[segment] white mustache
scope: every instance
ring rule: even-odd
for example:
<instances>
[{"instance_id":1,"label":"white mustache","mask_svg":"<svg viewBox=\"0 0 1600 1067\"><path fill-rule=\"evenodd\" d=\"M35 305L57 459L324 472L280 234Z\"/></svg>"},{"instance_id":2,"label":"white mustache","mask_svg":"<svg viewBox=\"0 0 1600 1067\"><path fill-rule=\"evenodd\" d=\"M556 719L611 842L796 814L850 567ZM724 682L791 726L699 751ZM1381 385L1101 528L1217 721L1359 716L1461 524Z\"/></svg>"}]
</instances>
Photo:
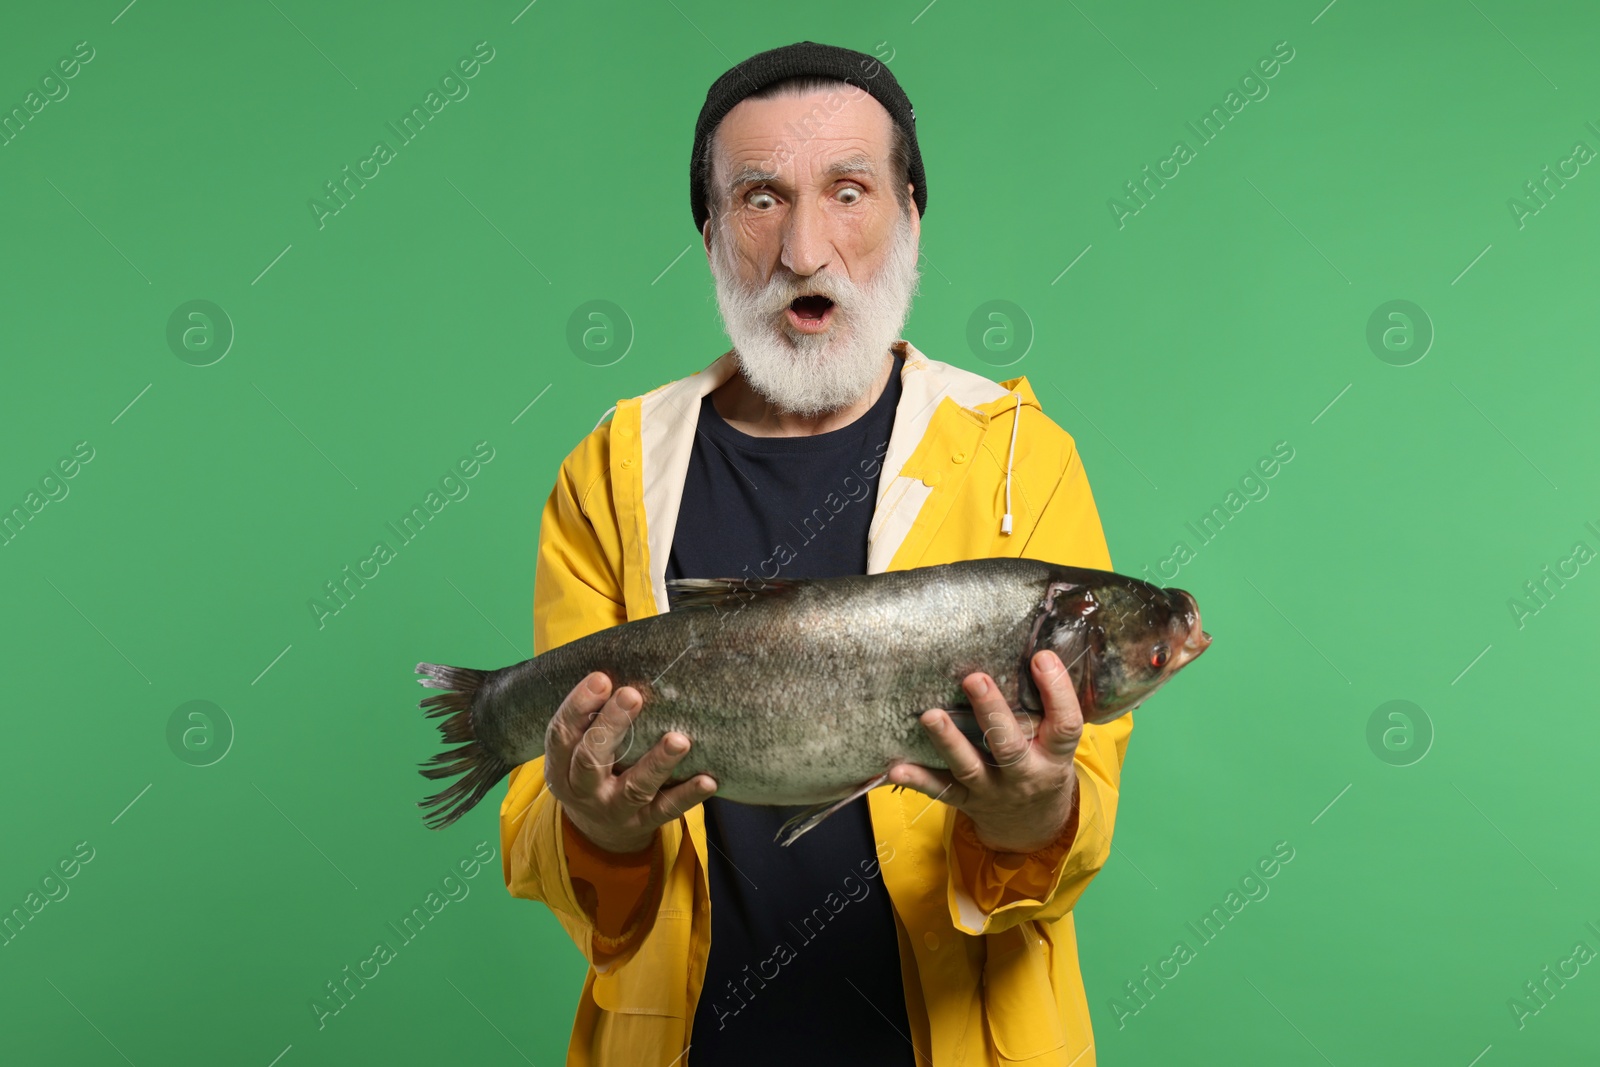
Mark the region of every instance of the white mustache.
<instances>
[{"instance_id":1,"label":"white mustache","mask_svg":"<svg viewBox=\"0 0 1600 1067\"><path fill-rule=\"evenodd\" d=\"M762 312L773 315L780 314L801 296L820 296L832 300L837 310L847 310L859 296L860 287L845 277L820 272L805 279L791 273L785 275L774 275L760 291L746 291L754 305Z\"/></svg>"}]
</instances>

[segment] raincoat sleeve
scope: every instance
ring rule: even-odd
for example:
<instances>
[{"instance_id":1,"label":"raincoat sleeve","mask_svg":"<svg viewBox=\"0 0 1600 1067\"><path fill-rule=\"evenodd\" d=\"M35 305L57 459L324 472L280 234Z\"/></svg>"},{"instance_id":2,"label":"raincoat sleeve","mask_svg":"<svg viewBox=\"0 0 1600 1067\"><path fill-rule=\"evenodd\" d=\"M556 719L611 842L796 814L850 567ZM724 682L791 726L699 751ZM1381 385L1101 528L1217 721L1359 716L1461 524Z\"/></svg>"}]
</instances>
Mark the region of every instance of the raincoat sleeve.
<instances>
[{"instance_id":1,"label":"raincoat sleeve","mask_svg":"<svg viewBox=\"0 0 1600 1067\"><path fill-rule=\"evenodd\" d=\"M650 848L631 856L615 856L591 847L573 827L546 786L541 757L513 769L500 813L503 871L508 891L514 896L545 903L596 970L603 973L624 961L652 927L661 894L667 835L659 834ZM608 426L592 432L564 462L541 517L534 595L534 644L536 654L627 620L620 578L611 562L624 558L606 476L609 465Z\"/></svg>"},{"instance_id":2,"label":"raincoat sleeve","mask_svg":"<svg viewBox=\"0 0 1600 1067\"><path fill-rule=\"evenodd\" d=\"M1068 913L1109 856L1123 759L1132 726L1131 713L1104 725L1085 725L1074 759L1077 779L1073 811L1061 836L1045 849L1028 854L994 852L979 841L970 819L952 807L947 810L943 837L949 869L948 902L955 927L970 935L996 933L1028 920L1055 921ZM1019 556L1097 569L1111 570L1110 557L1084 468L1074 447Z\"/></svg>"}]
</instances>

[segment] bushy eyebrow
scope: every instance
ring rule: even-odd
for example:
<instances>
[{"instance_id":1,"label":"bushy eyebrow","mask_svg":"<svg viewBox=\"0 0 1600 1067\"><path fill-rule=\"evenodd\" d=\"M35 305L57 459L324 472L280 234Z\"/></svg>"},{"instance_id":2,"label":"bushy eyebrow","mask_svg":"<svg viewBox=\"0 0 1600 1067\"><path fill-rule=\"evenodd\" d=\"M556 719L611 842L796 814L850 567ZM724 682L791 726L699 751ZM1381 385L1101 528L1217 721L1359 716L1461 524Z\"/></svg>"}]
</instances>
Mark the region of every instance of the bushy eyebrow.
<instances>
[{"instance_id":1,"label":"bushy eyebrow","mask_svg":"<svg viewBox=\"0 0 1600 1067\"><path fill-rule=\"evenodd\" d=\"M736 168L726 184L725 191L730 196L736 193L742 186L775 183L781 176L774 171L749 164L743 164ZM867 156L858 154L835 161L826 169L825 176L832 178L855 174L874 176L877 170Z\"/></svg>"},{"instance_id":2,"label":"bushy eyebrow","mask_svg":"<svg viewBox=\"0 0 1600 1067\"><path fill-rule=\"evenodd\" d=\"M866 155L855 155L837 161L830 165L826 173L830 177L836 177L853 174L864 174L872 177L876 172L871 160Z\"/></svg>"},{"instance_id":3,"label":"bushy eyebrow","mask_svg":"<svg viewBox=\"0 0 1600 1067\"><path fill-rule=\"evenodd\" d=\"M764 184L776 181L780 177L776 172L751 165L745 164L738 167L731 176L726 184L726 193L731 196L741 187L748 184Z\"/></svg>"}]
</instances>

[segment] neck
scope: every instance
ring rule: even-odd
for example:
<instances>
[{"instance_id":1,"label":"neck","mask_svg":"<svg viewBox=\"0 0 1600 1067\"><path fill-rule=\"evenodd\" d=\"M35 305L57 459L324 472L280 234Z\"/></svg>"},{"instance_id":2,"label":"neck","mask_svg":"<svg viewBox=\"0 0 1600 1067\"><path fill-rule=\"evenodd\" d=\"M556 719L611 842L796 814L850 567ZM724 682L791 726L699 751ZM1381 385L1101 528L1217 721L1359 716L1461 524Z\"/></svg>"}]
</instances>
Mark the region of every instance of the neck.
<instances>
[{"instance_id":1,"label":"neck","mask_svg":"<svg viewBox=\"0 0 1600 1067\"><path fill-rule=\"evenodd\" d=\"M795 437L816 435L848 426L866 413L882 394L897 366L895 357L886 350L881 369L872 386L863 396L844 408L812 415L803 415L778 409L750 386L742 371L738 370L711 394L713 405L720 416L735 429L754 437Z\"/></svg>"}]
</instances>

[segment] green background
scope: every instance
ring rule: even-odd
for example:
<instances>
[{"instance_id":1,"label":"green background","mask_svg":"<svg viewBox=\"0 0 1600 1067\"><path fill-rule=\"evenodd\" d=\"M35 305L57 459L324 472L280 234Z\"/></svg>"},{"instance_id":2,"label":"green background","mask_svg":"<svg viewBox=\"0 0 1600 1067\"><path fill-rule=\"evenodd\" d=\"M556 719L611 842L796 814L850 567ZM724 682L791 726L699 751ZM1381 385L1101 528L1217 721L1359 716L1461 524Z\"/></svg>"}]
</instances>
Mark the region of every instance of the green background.
<instances>
[{"instance_id":1,"label":"green background","mask_svg":"<svg viewBox=\"0 0 1600 1067\"><path fill-rule=\"evenodd\" d=\"M1595 263L1600 181L1586 166L1520 227L1507 202L1581 141L1600 149L1595 15L1575 4L1337 3L816 4L773 8L687 1L339 4L106 2L8 7L0 34L0 108L15 107L83 39L95 56L0 152L4 389L0 505L11 510L82 440L95 456L0 552L8 697L1 908L18 908L80 840L95 856L0 952L6 1062L98 1064L560 1062L584 967L549 913L503 892L496 859L321 1030L310 1002L497 829L493 802L442 834L421 826L416 764L439 747L410 670L417 660L495 667L527 657L537 517L561 457L614 401L699 369L726 347L685 196L691 128L708 84L736 60L794 39L824 40L882 56L913 98L930 181L922 289L905 335L932 357L1002 378L1021 372L1080 444L1118 569L1156 568L1180 539L1198 549L1177 580L1202 602L1214 649L1139 716L1124 775L1114 856L1076 910L1101 1063L1565 1064L1595 1061L1600 968L1585 967L1520 1026L1508 1002L1583 942L1600 951L1593 664L1600 567L1586 566L1521 626L1508 602L1582 541L1597 549ZM321 629L308 604L482 440L495 459ZM495 58L321 229L308 204L482 40ZM1295 859L1135 1015L1125 990L1281 842ZM1187 130L1282 40L1295 55L1210 145ZM1187 530L1282 440L1295 456L1209 545ZM1197 156L1120 229L1107 202L1182 138ZM1368 346L1368 319L1389 300L1414 301L1436 335L1420 362L1416 345ZM168 318L192 299L218 304L237 334L223 359L202 331L172 348ZM612 349L570 348L568 318L591 299L622 308ZM1010 348L969 347L968 319L992 299L1016 304ZM196 699L220 708L186 740L168 741L169 720ZM1391 699L1420 708L1374 744L1368 722Z\"/></svg>"}]
</instances>

